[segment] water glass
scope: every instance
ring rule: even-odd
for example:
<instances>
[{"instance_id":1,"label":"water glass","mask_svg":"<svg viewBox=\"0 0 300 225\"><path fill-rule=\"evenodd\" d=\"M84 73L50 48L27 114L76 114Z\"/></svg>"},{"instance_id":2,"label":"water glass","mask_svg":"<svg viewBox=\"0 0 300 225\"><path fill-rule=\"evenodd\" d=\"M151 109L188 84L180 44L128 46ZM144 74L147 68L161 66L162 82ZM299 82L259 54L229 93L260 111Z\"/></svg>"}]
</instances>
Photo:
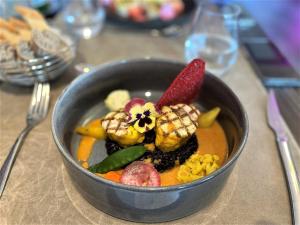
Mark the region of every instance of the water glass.
<instances>
[{"instance_id":1,"label":"water glass","mask_svg":"<svg viewBox=\"0 0 300 225\"><path fill-rule=\"evenodd\" d=\"M193 58L201 58L206 61L206 69L210 72L217 76L221 76L229 70L236 61L238 52L238 17L241 11L239 6L235 5L217 5L210 3L201 3L198 7L193 20L191 31L185 42L185 58L186 62L190 62Z\"/></svg>"},{"instance_id":2,"label":"water glass","mask_svg":"<svg viewBox=\"0 0 300 225\"><path fill-rule=\"evenodd\" d=\"M105 11L99 4L97 0L71 0L66 8L63 13L64 20L68 28L80 38L88 39L93 37L97 35L100 31L102 29L105 17Z\"/></svg>"}]
</instances>

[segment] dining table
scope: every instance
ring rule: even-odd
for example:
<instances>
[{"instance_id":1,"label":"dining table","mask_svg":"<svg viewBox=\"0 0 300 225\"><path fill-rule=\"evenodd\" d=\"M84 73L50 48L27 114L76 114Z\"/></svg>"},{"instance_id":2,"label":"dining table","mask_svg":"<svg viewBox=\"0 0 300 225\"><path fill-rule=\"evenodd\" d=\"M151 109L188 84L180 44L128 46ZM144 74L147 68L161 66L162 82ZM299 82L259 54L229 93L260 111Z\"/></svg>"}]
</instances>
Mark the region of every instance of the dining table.
<instances>
[{"instance_id":1,"label":"dining table","mask_svg":"<svg viewBox=\"0 0 300 225\"><path fill-rule=\"evenodd\" d=\"M16 160L0 202L0 225L25 224L101 224L105 225L136 224L132 222L117 219L93 207L76 191L69 177L63 164L62 158L53 140L51 130L51 123L52 111L56 101L66 87L77 77L82 75L73 67L80 63L87 63L93 65L100 65L112 61L139 58L154 58L174 60L184 62L184 35L175 37L166 37L154 32L139 30L127 29L106 25L99 35L88 40L83 39L78 42L76 57L73 63L61 77L51 83L51 95L50 110L45 120L36 127L28 136ZM168 225L177 225L181 224L190 225L231 224L270 224L275 225L292 224L291 208L287 184L280 156L278 151L274 134L268 126L266 110L267 104L267 91L262 84L245 56L244 50L241 46L236 64L221 79L231 88L241 101L247 113L250 129L246 145L222 191L215 201L200 211L181 219L162 223ZM25 125L25 119L33 88L16 86L2 82L0 86L0 165L2 165L18 134ZM286 124L285 129L288 134L290 147L298 172L300 171L300 149Z\"/></svg>"}]
</instances>

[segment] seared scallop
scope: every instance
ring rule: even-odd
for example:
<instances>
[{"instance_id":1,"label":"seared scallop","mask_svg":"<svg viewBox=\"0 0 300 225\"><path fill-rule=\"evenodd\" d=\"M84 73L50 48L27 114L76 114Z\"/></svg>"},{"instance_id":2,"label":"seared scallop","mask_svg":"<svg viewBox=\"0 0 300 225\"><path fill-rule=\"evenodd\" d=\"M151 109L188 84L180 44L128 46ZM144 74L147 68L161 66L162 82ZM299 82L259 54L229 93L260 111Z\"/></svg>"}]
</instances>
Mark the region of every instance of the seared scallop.
<instances>
[{"instance_id":1,"label":"seared scallop","mask_svg":"<svg viewBox=\"0 0 300 225\"><path fill-rule=\"evenodd\" d=\"M125 146L134 145L138 143L141 143L144 139L144 135L138 132L128 123L129 117L127 113L123 111L119 111L115 112L111 112L106 115L102 121L102 126L105 130L109 138L119 143L120 145Z\"/></svg>"},{"instance_id":2,"label":"seared scallop","mask_svg":"<svg viewBox=\"0 0 300 225\"><path fill-rule=\"evenodd\" d=\"M196 131L198 124L197 120L201 112L193 105L181 104L169 106L164 106L162 109L162 114L157 118L156 127L156 136L155 143L158 148L166 152L175 150L187 141Z\"/></svg>"}]
</instances>

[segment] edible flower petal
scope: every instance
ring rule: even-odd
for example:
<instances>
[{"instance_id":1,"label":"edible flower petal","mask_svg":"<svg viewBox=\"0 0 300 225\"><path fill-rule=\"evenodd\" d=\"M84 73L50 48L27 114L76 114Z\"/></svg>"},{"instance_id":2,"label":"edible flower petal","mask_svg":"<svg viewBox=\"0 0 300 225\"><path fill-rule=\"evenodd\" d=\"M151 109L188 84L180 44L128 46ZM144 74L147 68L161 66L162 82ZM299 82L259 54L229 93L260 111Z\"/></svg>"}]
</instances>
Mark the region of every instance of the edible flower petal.
<instances>
[{"instance_id":1,"label":"edible flower petal","mask_svg":"<svg viewBox=\"0 0 300 225\"><path fill-rule=\"evenodd\" d=\"M143 110L143 106L141 105L136 105L130 109L129 113L131 118L130 117L129 123L133 122L140 119L142 116L144 111Z\"/></svg>"},{"instance_id":2,"label":"edible flower petal","mask_svg":"<svg viewBox=\"0 0 300 225\"><path fill-rule=\"evenodd\" d=\"M142 105L136 105L131 108L129 112L130 116L130 120L129 123L132 123L134 128L139 132L142 133L144 133L154 128L155 126L156 117L159 115L155 108L155 105L151 102L147 102L146 104Z\"/></svg>"},{"instance_id":3,"label":"edible flower petal","mask_svg":"<svg viewBox=\"0 0 300 225\"><path fill-rule=\"evenodd\" d=\"M148 102L143 106L144 112L145 113L147 113L149 111L151 116L157 117L158 116L158 112L156 110L155 106L152 102Z\"/></svg>"},{"instance_id":4,"label":"edible flower petal","mask_svg":"<svg viewBox=\"0 0 300 225\"><path fill-rule=\"evenodd\" d=\"M134 127L138 132L143 133L152 129L156 126L155 125L156 118L152 116L148 116L150 117L146 117L139 120L134 123Z\"/></svg>"}]
</instances>

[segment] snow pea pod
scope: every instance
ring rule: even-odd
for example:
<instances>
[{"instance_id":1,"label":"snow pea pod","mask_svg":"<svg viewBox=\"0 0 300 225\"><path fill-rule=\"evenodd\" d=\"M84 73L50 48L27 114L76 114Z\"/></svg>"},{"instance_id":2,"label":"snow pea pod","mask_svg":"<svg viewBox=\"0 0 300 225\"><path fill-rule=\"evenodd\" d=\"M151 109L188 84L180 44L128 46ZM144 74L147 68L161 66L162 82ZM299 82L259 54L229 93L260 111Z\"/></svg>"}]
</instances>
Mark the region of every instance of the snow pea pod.
<instances>
[{"instance_id":1,"label":"snow pea pod","mask_svg":"<svg viewBox=\"0 0 300 225\"><path fill-rule=\"evenodd\" d=\"M132 162L140 157L146 152L146 148L143 146L133 146L118 151L105 158L103 161L88 168L88 170L94 173L102 173L100 174L106 173L110 171L119 169L124 166Z\"/></svg>"}]
</instances>

